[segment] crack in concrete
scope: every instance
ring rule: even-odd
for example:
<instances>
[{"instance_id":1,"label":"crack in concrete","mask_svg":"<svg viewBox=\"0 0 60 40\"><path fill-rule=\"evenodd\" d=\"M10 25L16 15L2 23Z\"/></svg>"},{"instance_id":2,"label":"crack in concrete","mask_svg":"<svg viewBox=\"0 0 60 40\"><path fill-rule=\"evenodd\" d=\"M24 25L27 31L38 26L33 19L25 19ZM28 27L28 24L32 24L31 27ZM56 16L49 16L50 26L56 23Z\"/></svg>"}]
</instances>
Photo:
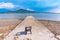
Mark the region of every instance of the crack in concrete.
<instances>
[{"instance_id":1,"label":"crack in concrete","mask_svg":"<svg viewBox=\"0 0 60 40\"><path fill-rule=\"evenodd\" d=\"M59 40L60 40L57 36L57 33L55 32L53 32L55 38Z\"/></svg>"}]
</instances>

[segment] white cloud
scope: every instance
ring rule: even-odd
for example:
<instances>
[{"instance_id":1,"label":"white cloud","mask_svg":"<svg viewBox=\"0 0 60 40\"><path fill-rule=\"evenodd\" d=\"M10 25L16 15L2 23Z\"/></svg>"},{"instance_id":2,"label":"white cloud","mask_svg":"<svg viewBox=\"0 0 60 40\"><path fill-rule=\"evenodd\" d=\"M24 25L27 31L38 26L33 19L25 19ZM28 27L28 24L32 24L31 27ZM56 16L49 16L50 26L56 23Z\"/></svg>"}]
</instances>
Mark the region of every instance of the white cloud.
<instances>
[{"instance_id":1,"label":"white cloud","mask_svg":"<svg viewBox=\"0 0 60 40\"><path fill-rule=\"evenodd\" d=\"M12 4L14 3L3 2L1 3L0 4L0 9L3 8L5 8L10 9L15 8L16 5Z\"/></svg>"},{"instance_id":2,"label":"white cloud","mask_svg":"<svg viewBox=\"0 0 60 40\"><path fill-rule=\"evenodd\" d=\"M55 8L50 8L52 9L45 11L47 12L58 13L60 13L60 1L54 1L56 2L52 1L54 2L49 4L51 5L47 5ZM48 3L47 2L47 4L48 4Z\"/></svg>"},{"instance_id":3,"label":"white cloud","mask_svg":"<svg viewBox=\"0 0 60 40\"><path fill-rule=\"evenodd\" d=\"M60 7L57 7L57 8L49 10L48 12L59 13L60 13Z\"/></svg>"},{"instance_id":4,"label":"white cloud","mask_svg":"<svg viewBox=\"0 0 60 40\"><path fill-rule=\"evenodd\" d=\"M26 8L26 10L31 11L35 11L32 9Z\"/></svg>"}]
</instances>

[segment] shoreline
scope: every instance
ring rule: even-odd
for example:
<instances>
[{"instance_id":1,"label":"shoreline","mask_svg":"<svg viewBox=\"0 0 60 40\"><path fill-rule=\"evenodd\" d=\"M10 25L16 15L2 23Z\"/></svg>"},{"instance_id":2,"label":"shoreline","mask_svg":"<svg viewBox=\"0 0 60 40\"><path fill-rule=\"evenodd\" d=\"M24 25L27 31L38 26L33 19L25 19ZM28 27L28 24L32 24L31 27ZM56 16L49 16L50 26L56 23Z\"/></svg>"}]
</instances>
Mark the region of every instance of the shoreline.
<instances>
[{"instance_id":1,"label":"shoreline","mask_svg":"<svg viewBox=\"0 0 60 40\"><path fill-rule=\"evenodd\" d=\"M8 33L12 30L19 24L24 20L23 18L21 19L0 19L0 32L2 32L4 35L5 37L6 33ZM60 30L59 32L60 26L60 22L59 21L55 21L43 20L37 20L44 25L46 27L53 33L59 34L60 36ZM3 31L1 31L1 30L2 30Z\"/></svg>"}]
</instances>

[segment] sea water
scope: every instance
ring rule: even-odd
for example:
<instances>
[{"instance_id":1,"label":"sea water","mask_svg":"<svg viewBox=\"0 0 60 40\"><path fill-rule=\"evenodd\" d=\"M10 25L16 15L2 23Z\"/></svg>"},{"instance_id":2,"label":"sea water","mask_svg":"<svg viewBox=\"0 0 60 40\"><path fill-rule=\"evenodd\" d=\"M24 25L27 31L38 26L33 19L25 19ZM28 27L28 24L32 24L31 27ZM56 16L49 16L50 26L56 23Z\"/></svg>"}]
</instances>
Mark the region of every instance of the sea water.
<instances>
[{"instance_id":1,"label":"sea water","mask_svg":"<svg viewBox=\"0 0 60 40\"><path fill-rule=\"evenodd\" d=\"M7 18L24 18L28 16L32 16L36 18L36 19L45 20L49 20L56 21L60 21L60 14L56 13L15 13L7 14L9 13L3 14L1 12L0 17L0 19Z\"/></svg>"}]
</instances>

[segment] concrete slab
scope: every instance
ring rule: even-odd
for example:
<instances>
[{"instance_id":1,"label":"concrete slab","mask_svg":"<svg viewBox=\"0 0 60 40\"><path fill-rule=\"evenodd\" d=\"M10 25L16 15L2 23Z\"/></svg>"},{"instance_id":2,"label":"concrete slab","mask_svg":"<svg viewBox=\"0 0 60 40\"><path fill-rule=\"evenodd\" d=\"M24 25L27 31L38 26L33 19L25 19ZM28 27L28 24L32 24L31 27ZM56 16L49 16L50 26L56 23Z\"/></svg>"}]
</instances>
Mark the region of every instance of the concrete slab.
<instances>
[{"instance_id":1,"label":"concrete slab","mask_svg":"<svg viewBox=\"0 0 60 40\"><path fill-rule=\"evenodd\" d=\"M52 33L43 25L37 21L34 17L30 16L28 17L20 24L12 31L3 39L6 40L29 40L27 39L32 40L59 40L55 38L53 33ZM22 35L18 35L20 36L15 37L16 33L20 32L25 31L25 27L27 27L30 26L32 27L32 34Z\"/></svg>"}]
</instances>

